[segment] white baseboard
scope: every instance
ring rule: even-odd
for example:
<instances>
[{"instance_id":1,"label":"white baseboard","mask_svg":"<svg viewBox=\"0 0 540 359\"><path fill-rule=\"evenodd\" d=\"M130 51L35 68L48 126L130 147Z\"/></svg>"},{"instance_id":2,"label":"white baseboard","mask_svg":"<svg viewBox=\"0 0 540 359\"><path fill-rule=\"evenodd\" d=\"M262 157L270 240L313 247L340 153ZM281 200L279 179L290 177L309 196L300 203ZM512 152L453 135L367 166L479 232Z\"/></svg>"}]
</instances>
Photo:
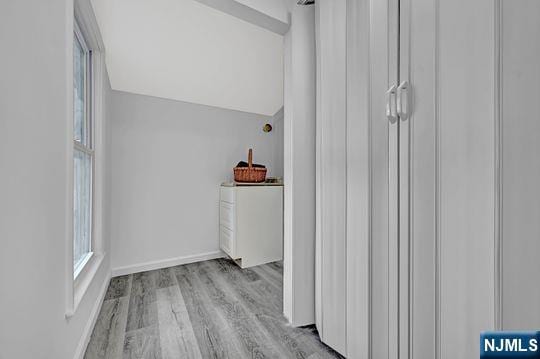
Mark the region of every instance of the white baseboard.
<instances>
[{"instance_id":1,"label":"white baseboard","mask_svg":"<svg viewBox=\"0 0 540 359\"><path fill-rule=\"evenodd\" d=\"M164 268L185 264L197 262L219 258L225 257L224 253L220 251L215 251L213 252L203 253L194 255L172 258L161 260L148 262L132 265L114 268L112 270L112 277L113 277L146 271Z\"/></svg>"},{"instance_id":2,"label":"white baseboard","mask_svg":"<svg viewBox=\"0 0 540 359\"><path fill-rule=\"evenodd\" d=\"M106 277L103 283L98 296L90 314L90 317L85 327L79 343L76 350L75 354L74 359L83 359L85 353L92 334L93 329L97 320L100 310L108 288L111 278L110 272Z\"/></svg>"}]
</instances>

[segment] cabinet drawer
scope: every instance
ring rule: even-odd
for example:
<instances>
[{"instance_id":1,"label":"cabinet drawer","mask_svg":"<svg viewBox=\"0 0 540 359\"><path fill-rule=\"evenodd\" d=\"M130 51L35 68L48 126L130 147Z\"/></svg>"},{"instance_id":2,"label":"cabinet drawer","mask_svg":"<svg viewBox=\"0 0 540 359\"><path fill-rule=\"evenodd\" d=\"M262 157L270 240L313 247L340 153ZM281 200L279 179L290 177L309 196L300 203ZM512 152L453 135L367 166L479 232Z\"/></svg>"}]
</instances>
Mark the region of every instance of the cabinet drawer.
<instances>
[{"instance_id":1,"label":"cabinet drawer","mask_svg":"<svg viewBox=\"0 0 540 359\"><path fill-rule=\"evenodd\" d=\"M221 201L220 204L220 224L225 227L231 230L234 230L235 219L235 215L234 206L233 204L227 202Z\"/></svg>"},{"instance_id":2,"label":"cabinet drawer","mask_svg":"<svg viewBox=\"0 0 540 359\"><path fill-rule=\"evenodd\" d=\"M220 248L232 258L234 259L235 257L235 247L234 232L223 226L220 226Z\"/></svg>"},{"instance_id":3,"label":"cabinet drawer","mask_svg":"<svg viewBox=\"0 0 540 359\"><path fill-rule=\"evenodd\" d=\"M234 187L226 187L222 186L220 190L220 200L226 202L231 203L235 203L235 194Z\"/></svg>"}]
</instances>

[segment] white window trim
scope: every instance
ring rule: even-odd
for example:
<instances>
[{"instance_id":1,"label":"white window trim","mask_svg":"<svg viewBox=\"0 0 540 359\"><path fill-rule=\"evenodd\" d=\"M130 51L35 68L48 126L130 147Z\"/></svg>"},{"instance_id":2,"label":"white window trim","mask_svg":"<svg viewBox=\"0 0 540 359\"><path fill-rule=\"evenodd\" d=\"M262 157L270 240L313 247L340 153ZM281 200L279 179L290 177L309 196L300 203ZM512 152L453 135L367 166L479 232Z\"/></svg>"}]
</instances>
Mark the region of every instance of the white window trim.
<instances>
[{"instance_id":1,"label":"white window trim","mask_svg":"<svg viewBox=\"0 0 540 359\"><path fill-rule=\"evenodd\" d=\"M105 68L104 55L104 47L96 20L89 0L74 0L74 12L68 14L67 24L71 25L72 31L67 31L67 43L66 50L67 64L73 64L73 36L76 26L84 36L85 44L91 52L92 59L91 63L92 83L89 89L92 93L92 108L90 113L93 118L93 130L90 136L93 145L92 150L94 154L93 168L92 237L92 251L85 257L84 262L75 269L73 263L73 197L74 175L73 156L75 147L73 137L73 66L67 66L67 143L67 163L66 238L66 261L65 265L66 297L66 317L73 316L102 264L106 254L103 239L104 205L104 183L105 169L103 153L104 149L104 85L103 81Z\"/></svg>"},{"instance_id":2,"label":"white window trim","mask_svg":"<svg viewBox=\"0 0 540 359\"><path fill-rule=\"evenodd\" d=\"M92 51L87 44L87 42L78 24L78 20L74 20L74 33L85 54L86 65L85 82L85 134L87 143L83 144L77 140L73 140L74 149L89 155L91 159L91 180L90 196L91 200L90 207L91 218L90 235L90 251L74 267L74 273L73 278L76 281L80 273L85 273L85 266L90 263L96 243L94 235L95 199L95 186L96 170L94 134L96 120L94 104L95 83L94 72L94 61Z\"/></svg>"},{"instance_id":3,"label":"white window trim","mask_svg":"<svg viewBox=\"0 0 540 359\"><path fill-rule=\"evenodd\" d=\"M79 274L80 274L85 271L84 270L86 266L93 256L93 252L91 251L87 253L86 253L84 257L74 266L74 279L78 278Z\"/></svg>"}]
</instances>

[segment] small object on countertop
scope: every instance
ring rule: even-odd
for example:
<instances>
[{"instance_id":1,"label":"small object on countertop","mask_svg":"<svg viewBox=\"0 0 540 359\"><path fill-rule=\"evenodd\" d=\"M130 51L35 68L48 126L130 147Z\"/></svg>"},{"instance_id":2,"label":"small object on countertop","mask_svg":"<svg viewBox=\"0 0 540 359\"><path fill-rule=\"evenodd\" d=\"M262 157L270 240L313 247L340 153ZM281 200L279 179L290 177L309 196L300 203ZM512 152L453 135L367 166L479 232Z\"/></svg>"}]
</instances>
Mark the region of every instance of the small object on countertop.
<instances>
[{"instance_id":1,"label":"small object on countertop","mask_svg":"<svg viewBox=\"0 0 540 359\"><path fill-rule=\"evenodd\" d=\"M244 161L240 161L236 166L237 167L246 168L244 167L249 167L249 165L248 163ZM267 168L263 165L259 164L252 164L253 167L258 168Z\"/></svg>"},{"instance_id":2,"label":"small object on countertop","mask_svg":"<svg viewBox=\"0 0 540 359\"><path fill-rule=\"evenodd\" d=\"M253 151L250 147L248 154L248 167L236 167L233 169L234 175L234 180L237 182L253 183L257 183L264 182L266 178L267 169L265 168L253 167Z\"/></svg>"}]
</instances>

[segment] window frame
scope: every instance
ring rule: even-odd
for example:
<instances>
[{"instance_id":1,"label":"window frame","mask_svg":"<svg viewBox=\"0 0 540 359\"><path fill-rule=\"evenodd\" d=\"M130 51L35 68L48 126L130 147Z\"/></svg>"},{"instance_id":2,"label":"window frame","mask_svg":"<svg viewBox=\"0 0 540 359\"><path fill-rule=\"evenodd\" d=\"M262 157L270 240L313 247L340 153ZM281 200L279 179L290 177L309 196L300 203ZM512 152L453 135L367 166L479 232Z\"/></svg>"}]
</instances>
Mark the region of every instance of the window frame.
<instances>
[{"instance_id":1,"label":"window frame","mask_svg":"<svg viewBox=\"0 0 540 359\"><path fill-rule=\"evenodd\" d=\"M74 20L73 35L80 45L83 51L85 64L84 81L84 133L80 141L76 140L72 130L73 149L72 162L75 158L75 151L79 151L89 156L91 161L90 168L90 209L89 246L90 250L76 263L73 261L73 280L76 281L81 273L85 273L85 268L91 260L94 254L95 243L94 236L95 214L94 210L95 206L95 150L94 133L95 129L94 106L94 83L92 53L83 34L76 18ZM73 216L72 223L74 223L74 218L75 208L73 205ZM73 231L72 241L75 242L75 234ZM74 195L72 191L72 200ZM72 118L73 123L75 118Z\"/></svg>"},{"instance_id":2,"label":"window frame","mask_svg":"<svg viewBox=\"0 0 540 359\"><path fill-rule=\"evenodd\" d=\"M64 180L66 184L65 191L65 234L64 238L65 248L64 276L65 286L65 316L67 320L74 316L91 288L99 287L99 298L104 298L110 276L110 263L107 258L109 248L107 223L105 215L107 208L106 192L108 188L106 171L110 163L106 156L110 140L106 134L108 129L106 115L106 93L109 88L107 72L105 64L105 48L91 3L87 0L78 0L71 3L72 7L65 13L67 26L65 35L66 49L65 54L65 84L66 88L65 127L66 171ZM92 80L88 82L90 86L86 89L91 92L92 102L89 110L93 121L93 125L91 138L94 154L93 165L92 206L92 256L88 257L75 278L74 268L74 157L75 153L74 134L74 37L74 31L79 31L85 41L85 45L90 52L91 60L87 71L91 71ZM99 311L97 306L93 311ZM99 279L100 283L95 282Z\"/></svg>"}]
</instances>

